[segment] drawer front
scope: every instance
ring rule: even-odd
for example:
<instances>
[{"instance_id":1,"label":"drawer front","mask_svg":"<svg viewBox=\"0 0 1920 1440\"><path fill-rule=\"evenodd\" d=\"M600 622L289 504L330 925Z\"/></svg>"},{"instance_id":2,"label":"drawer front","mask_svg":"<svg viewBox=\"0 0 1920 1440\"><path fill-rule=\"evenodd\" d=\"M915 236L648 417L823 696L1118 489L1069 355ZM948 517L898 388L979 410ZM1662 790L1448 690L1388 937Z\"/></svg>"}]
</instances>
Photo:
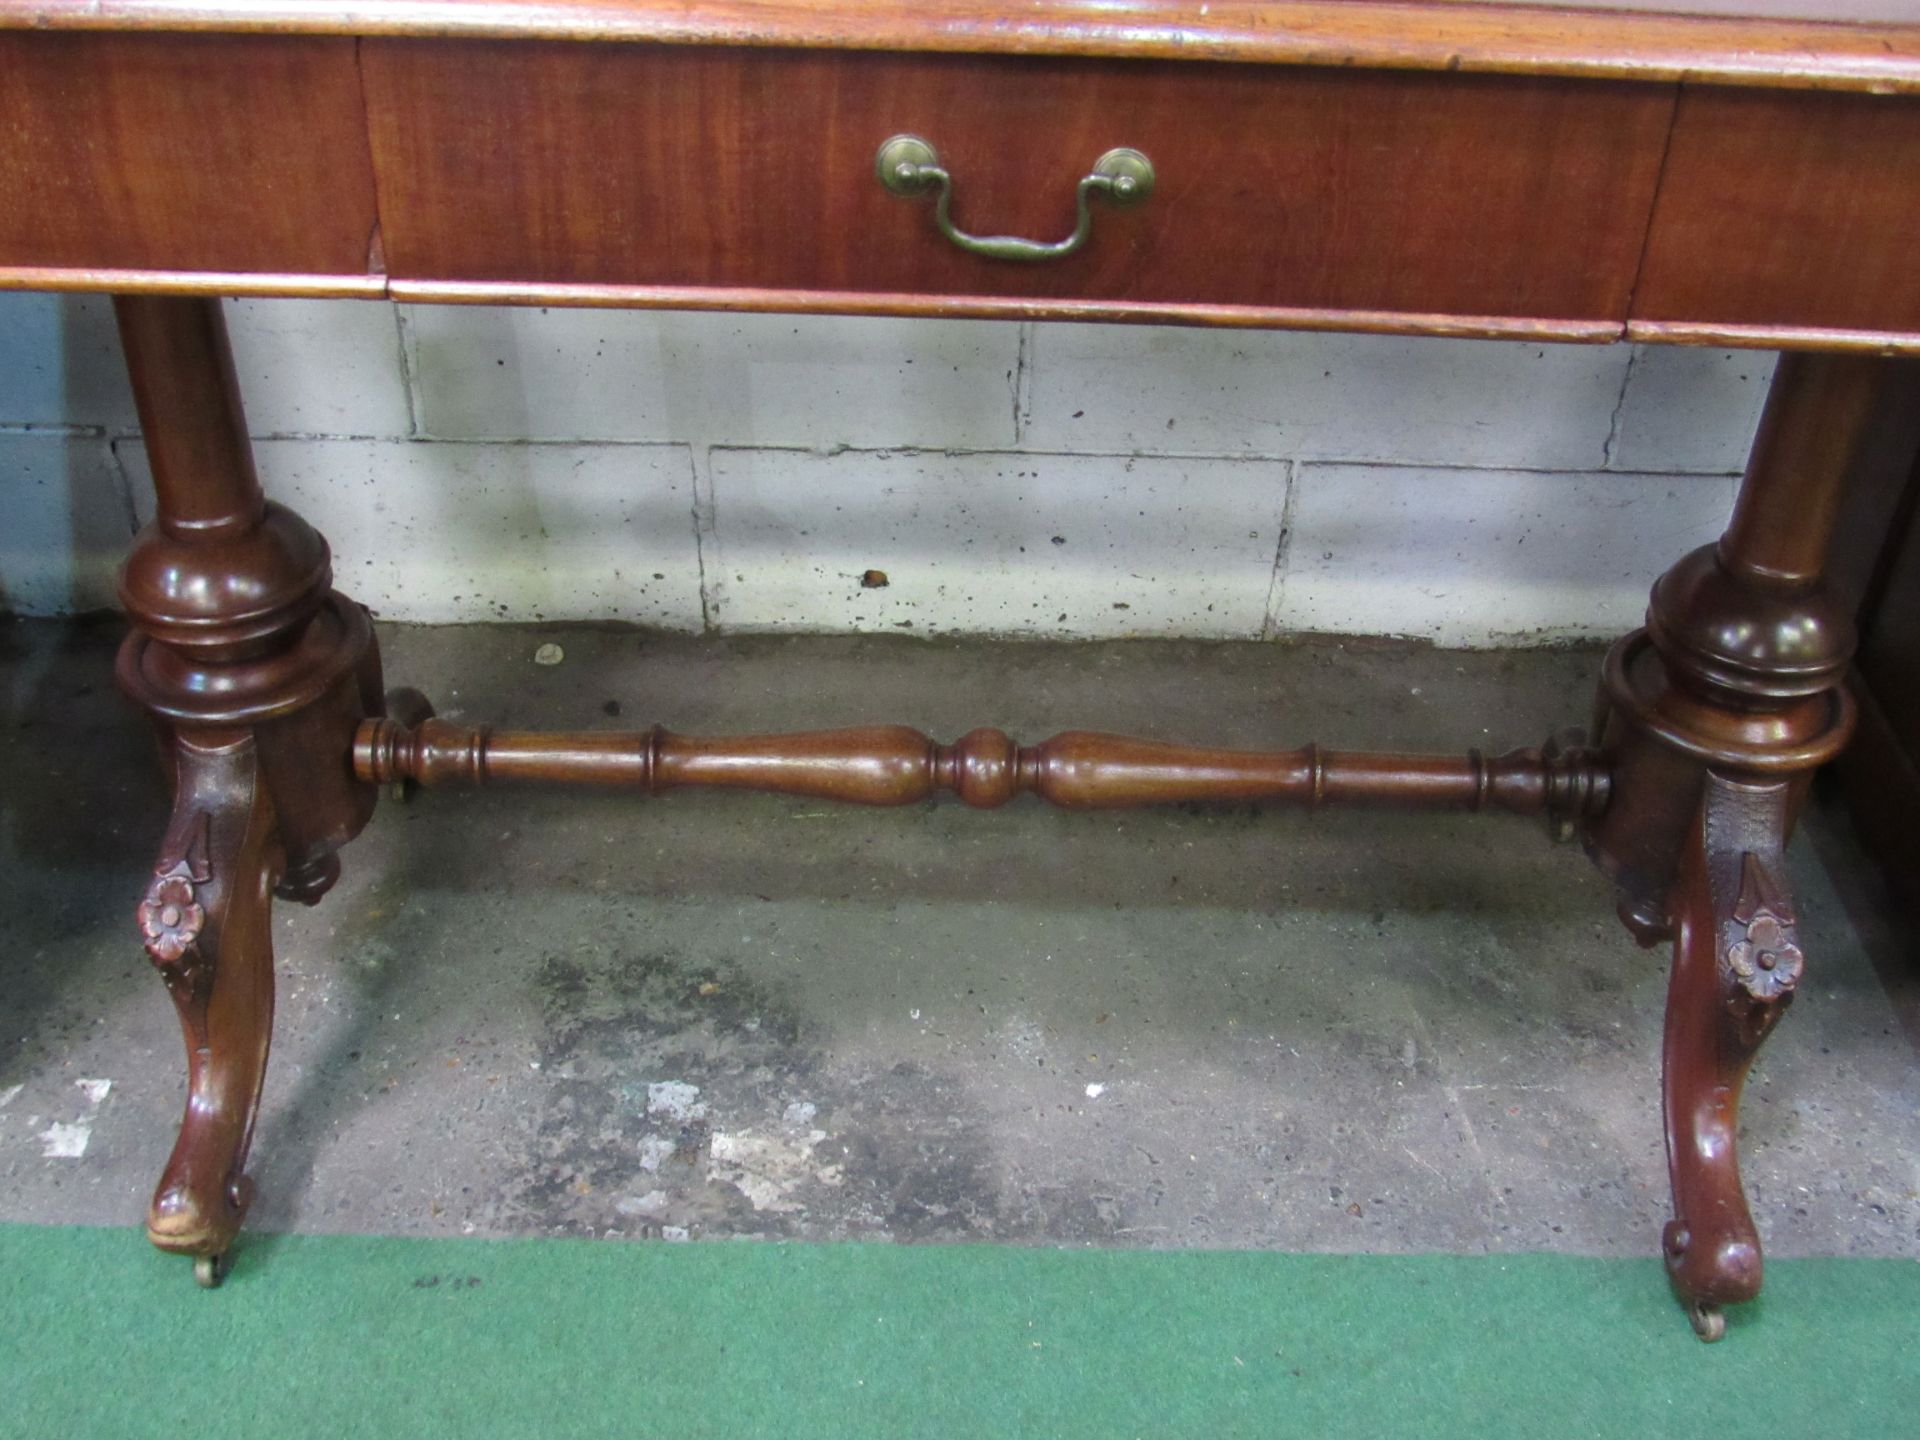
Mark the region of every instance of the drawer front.
<instances>
[{"instance_id":1,"label":"drawer front","mask_svg":"<svg viewBox=\"0 0 1920 1440\"><path fill-rule=\"evenodd\" d=\"M374 193L352 40L319 38L17 33L0 33L0 267L364 276L375 219Z\"/></svg>"},{"instance_id":2,"label":"drawer front","mask_svg":"<svg viewBox=\"0 0 1920 1440\"><path fill-rule=\"evenodd\" d=\"M1635 319L1666 323L1862 331L1911 337L1920 331L1920 99L1806 92L1713 90L1686 92L1676 113L1672 148L1655 213Z\"/></svg>"},{"instance_id":3,"label":"drawer front","mask_svg":"<svg viewBox=\"0 0 1920 1440\"><path fill-rule=\"evenodd\" d=\"M412 280L935 295L1623 321L1674 99L1669 86L1164 62L370 39L362 54L387 256L396 285ZM887 194L873 170L880 142L901 131L925 137L953 177L953 219L963 230L1055 241L1073 230L1075 183L1111 147L1143 150L1158 173L1152 198L1124 211L1095 202L1091 241L1070 258L1030 264L966 255L935 232L932 201Z\"/></svg>"}]
</instances>

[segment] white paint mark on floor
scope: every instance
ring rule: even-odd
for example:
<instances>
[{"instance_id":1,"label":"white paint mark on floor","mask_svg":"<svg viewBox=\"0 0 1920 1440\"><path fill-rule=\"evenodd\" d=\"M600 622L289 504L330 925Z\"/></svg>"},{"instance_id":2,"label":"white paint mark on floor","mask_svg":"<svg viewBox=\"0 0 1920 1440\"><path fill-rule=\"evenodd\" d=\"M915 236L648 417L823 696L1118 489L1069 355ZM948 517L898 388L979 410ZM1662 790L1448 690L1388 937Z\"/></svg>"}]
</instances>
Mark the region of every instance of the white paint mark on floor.
<instances>
[{"instance_id":1,"label":"white paint mark on floor","mask_svg":"<svg viewBox=\"0 0 1920 1440\"><path fill-rule=\"evenodd\" d=\"M698 1086L682 1081L649 1082L647 1107L648 1113L682 1124L706 1118L707 1106L699 1100L700 1090Z\"/></svg>"},{"instance_id":2,"label":"white paint mark on floor","mask_svg":"<svg viewBox=\"0 0 1920 1440\"><path fill-rule=\"evenodd\" d=\"M110 1079L81 1078L74 1082L84 1098L85 1113L73 1123L55 1122L39 1133L44 1158L79 1158L84 1156L89 1144L93 1119L113 1087ZM0 1105L10 1101L20 1088L16 1086L0 1100ZM30 1123L38 1122L36 1116Z\"/></svg>"},{"instance_id":3,"label":"white paint mark on floor","mask_svg":"<svg viewBox=\"0 0 1920 1440\"><path fill-rule=\"evenodd\" d=\"M1104 1083L1088 1083L1085 1088L1085 1093L1088 1099L1096 1099L1104 1094L1107 1088Z\"/></svg>"},{"instance_id":4,"label":"white paint mark on floor","mask_svg":"<svg viewBox=\"0 0 1920 1440\"><path fill-rule=\"evenodd\" d=\"M84 1155L90 1141L91 1125L86 1121L71 1123L55 1122L39 1134L44 1158L80 1158Z\"/></svg>"},{"instance_id":5,"label":"white paint mark on floor","mask_svg":"<svg viewBox=\"0 0 1920 1440\"><path fill-rule=\"evenodd\" d=\"M812 1148L827 1137L824 1131L812 1129L795 1136L761 1136L748 1131L712 1134L708 1170L709 1180L738 1188L757 1211L792 1212L804 1208L791 1195L805 1182L814 1181L838 1186L844 1177L840 1165L815 1166Z\"/></svg>"},{"instance_id":6,"label":"white paint mark on floor","mask_svg":"<svg viewBox=\"0 0 1920 1440\"><path fill-rule=\"evenodd\" d=\"M24 1090L24 1084L16 1084L0 1090L0 1110L5 1108Z\"/></svg>"}]
</instances>

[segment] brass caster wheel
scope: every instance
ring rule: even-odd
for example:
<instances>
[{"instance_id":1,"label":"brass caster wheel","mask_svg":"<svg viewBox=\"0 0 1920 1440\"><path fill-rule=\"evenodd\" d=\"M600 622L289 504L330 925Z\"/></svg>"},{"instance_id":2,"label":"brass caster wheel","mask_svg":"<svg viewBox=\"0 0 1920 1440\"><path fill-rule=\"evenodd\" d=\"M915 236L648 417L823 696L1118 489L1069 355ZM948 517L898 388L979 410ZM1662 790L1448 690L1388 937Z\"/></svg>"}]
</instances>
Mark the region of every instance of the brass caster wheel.
<instances>
[{"instance_id":1,"label":"brass caster wheel","mask_svg":"<svg viewBox=\"0 0 1920 1440\"><path fill-rule=\"evenodd\" d=\"M218 1288L224 1278L226 1270L226 1256L222 1254L196 1256L194 1262L194 1274L196 1282L200 1287L208 1289Z\"/></svg>"},{"instance_id":2,"label":"brass caster wheel","mask_svg":"<svg viewBox=\"0 0 1920 1440\"><path fill-rule=\"evenodd\" d=\"M1711 1343L1722 1339L1726 1330L1726 1319L1719 1306L1694 1301L1686 1306L1689 1319L1696 1334L1702 1342Z\"/></svg>"}]
</instances>

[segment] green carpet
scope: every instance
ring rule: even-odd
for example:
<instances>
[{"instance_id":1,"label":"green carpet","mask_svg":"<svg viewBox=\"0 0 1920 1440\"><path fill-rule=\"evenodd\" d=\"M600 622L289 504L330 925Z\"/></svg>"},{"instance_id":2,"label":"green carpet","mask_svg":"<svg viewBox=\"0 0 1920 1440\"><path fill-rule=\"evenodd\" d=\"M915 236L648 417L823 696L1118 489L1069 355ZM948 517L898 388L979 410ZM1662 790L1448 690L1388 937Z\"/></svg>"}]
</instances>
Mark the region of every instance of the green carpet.
<instances>
[{"instance_id":1,"label":"green carpet","mask_svg":"<svg viewBox=\"0 0 1920 1440\"><path fill-rule=\"evenodd\" d=\"M1476 1440L1678 1436L1912 1437L1920 1433L1920 1262L1827 1260L1770 1262L1767 1298L1734 1318L1723 1344L1700 1346L1669 1297L1657 1263L1552 1257L1388 1257L859 1245L430 1240L254 1235L220 1292L198 1291L186 1263L152 1253L136 1231L0 1226L0 1437L401 1437L888 1437L1472 1437Z\"/></svg>"}]
</instances>

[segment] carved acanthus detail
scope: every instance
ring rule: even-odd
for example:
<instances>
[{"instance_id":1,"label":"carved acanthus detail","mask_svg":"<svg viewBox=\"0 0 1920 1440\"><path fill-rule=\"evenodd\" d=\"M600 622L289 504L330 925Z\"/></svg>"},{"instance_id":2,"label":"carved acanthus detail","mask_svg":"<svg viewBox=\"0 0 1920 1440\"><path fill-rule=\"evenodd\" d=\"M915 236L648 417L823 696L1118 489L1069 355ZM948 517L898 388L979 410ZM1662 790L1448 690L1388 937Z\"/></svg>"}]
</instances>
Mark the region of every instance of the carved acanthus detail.
<instances>
[{"instance_id":1,"label":"carved acanthus detail","mask_svg":"<svg viewBox=\"0 0 1920 1440\"><path fill-rule=\"evenodd\" d=\"M1740 887L1731 922L1725 929L1724 957L1728 966L1747 993L1757 1000L1772 1001L1789 997L1804 970L1804 957L1795 940L1795 919L1785 887L1762 857L1749 851L1742 856Z\"/></svg>"}]
</instances>

